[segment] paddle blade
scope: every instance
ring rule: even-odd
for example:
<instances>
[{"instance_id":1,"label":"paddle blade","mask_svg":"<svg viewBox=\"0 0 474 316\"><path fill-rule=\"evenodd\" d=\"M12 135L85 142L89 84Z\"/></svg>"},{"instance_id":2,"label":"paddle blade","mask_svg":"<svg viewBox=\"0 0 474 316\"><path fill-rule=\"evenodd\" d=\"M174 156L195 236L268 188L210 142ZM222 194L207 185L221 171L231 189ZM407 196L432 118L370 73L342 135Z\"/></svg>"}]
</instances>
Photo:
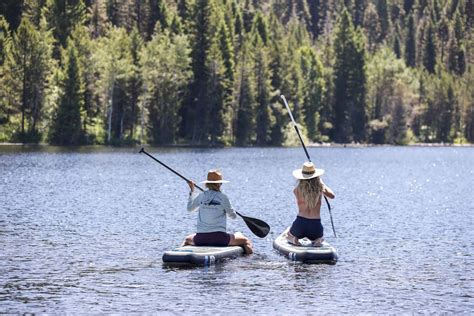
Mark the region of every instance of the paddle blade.
<instances>
[{"instance_id":1,"label":"paddle blade","mask_svg":"<svg viewBox=\"0 0 474 316\"><path fill-rule=\"evenodd\" d=\"M261 238L263 238L268 234L270 230L270 226L265 222L261 220L255 218L249 217L243 215L238 212L236 212L244 221L250 230L257 236Z\"/></svg>"}]
</instances>

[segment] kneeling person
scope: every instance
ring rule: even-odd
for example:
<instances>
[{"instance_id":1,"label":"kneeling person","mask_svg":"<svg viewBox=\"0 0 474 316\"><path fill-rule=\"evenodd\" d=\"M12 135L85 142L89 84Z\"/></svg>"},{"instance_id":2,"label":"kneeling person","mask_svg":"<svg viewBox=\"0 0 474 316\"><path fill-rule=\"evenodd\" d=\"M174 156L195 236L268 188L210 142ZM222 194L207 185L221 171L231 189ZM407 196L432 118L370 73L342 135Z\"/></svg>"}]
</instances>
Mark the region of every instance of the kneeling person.
<instances>
[{"instance_id":1,"label":"kneeling person","mask_svg":"<svg viewBox=\"0 0 474 316\"><path fill-rule=\"evenodd\" d=\"M220 191L222 183L226 183L229 181L223 180L222 173L217 170L210 170L207 176L207 180L203 181L208 189L200 194L195 194L195 186L193 182L187 182L191 190L188 201L187 208L190 212L198 210L197 226L196 233L186 237L183 245L208 246L242 246L247 254L253 253L251 241L247 237L240 233L231 234L226 231L226 216L235 219L237 215L232 208L228 197Z\"/></svg>"},{"instance_id":2,"label":"kneeling person","mask_svg":"<svg viewBox=\"0 0 474 316\"><path fill-rule=\"evenodd\" d=\"M302 168L293 171L293 176L299 181L294 191L298 208L298 213L287 235L288 241L293 244L300 245L298 240L306 237L311 240L313 246L321 246L323 238L323 228L320 215L321 202L323 195L329 198L333 199L335 196L334 192L322 182L320 176L324 174L324 169L316 169L312 162L305 162Z\"/></svg>"}]
</instances>

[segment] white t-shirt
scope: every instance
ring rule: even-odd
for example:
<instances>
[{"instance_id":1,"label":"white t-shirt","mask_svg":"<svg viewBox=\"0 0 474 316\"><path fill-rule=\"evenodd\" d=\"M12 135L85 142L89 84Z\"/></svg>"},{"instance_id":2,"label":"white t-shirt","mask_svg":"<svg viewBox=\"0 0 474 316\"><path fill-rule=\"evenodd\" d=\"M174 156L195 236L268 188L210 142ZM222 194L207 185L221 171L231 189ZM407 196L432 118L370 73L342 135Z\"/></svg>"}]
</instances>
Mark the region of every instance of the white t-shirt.
<instances>
[{"instance_id":1,"label":"white t-shirt","mask_svg":"<svg viewBox=\"0 0 474 316\"><path fill-rule=\"evenodd\" d=\"M229 200L227 196L221 192L208 190L198 194L194 193L189 197L187 207L188 211L192 212L198 209L197 227L196 231L197 233L220 232L226 232L226 215L232 218L236 218L236 214L232 208Z\"/></svg>"}]
</instances>

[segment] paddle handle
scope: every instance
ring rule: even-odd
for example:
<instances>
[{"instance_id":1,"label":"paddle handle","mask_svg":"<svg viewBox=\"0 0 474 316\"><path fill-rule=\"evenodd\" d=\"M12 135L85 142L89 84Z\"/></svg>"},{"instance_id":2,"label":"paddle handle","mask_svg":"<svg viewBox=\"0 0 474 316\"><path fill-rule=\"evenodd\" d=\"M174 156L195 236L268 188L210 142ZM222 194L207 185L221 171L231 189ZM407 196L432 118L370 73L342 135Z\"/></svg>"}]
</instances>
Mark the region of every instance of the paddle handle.
<instances>
[{"instance_id":1,"label":"paddle handle","mask_svg":"<svg viewBox=\"0 0 474 316\"><path fill-rule=\"evenodd\" d=\"M299 129L294 119L291 111L286 99L284 95L280 95L283 100L288 112L290 117L292 121L296 132L302 145L305 152L307 158L310 163L311 161L311 159L305 145L303 140Z\"/></svg>"},{"instance_id":2,"label":"paddle handle","mask_svg":"<svg viewBox=\"0 0 474 316\"><path fill-rule=\"evenodd\" d=\"M140 148L142 149L138 152L140 153L144 153L145 154L163 166L181 178L187 182L193 182L173 169L169 167L165 164L160 161L145 151L144 148ZM195 187L201 191L204 191L204 189L199 186L196 184L195 183Z\"/></svg>"}]
</instances>

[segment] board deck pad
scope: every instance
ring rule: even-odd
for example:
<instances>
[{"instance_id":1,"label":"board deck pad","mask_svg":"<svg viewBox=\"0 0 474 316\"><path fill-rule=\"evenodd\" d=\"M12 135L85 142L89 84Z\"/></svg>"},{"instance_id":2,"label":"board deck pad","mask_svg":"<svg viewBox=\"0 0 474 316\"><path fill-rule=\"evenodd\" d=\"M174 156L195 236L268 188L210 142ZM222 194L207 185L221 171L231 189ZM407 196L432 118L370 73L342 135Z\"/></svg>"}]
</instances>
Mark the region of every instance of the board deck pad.
<instances>
[{"instance_id":1,"label":"board deck pad","mask_svg":"<svg viewBox=\"0 0 474 316\"><path fill-rule=\"evenodd\" d=\"M215 247L193 246L182 246L169 251L165 251L162 258L164 263L170 265L192 265L209 266L228 258L235 258L244 254L244 249L239 246Z\"/></svg>"},{"instance_id":2,"label":"board deck pad","mask_svg":"<svg viewBox=\"0 0 474 316\"><path fill-rule=\"evenodd\" d=\"M324 263L335 264L338 258L337 251L335 248L328 243L324 241L320 247L315 247L311 245L311 241L305 238L300 240L301 246L297 246L292 244L288 242L286 237L289 230L288 228L274 240L273 244L273 248L290 259L290 260L295 261L306 263Z\"/></svg>"}]
</instances>

